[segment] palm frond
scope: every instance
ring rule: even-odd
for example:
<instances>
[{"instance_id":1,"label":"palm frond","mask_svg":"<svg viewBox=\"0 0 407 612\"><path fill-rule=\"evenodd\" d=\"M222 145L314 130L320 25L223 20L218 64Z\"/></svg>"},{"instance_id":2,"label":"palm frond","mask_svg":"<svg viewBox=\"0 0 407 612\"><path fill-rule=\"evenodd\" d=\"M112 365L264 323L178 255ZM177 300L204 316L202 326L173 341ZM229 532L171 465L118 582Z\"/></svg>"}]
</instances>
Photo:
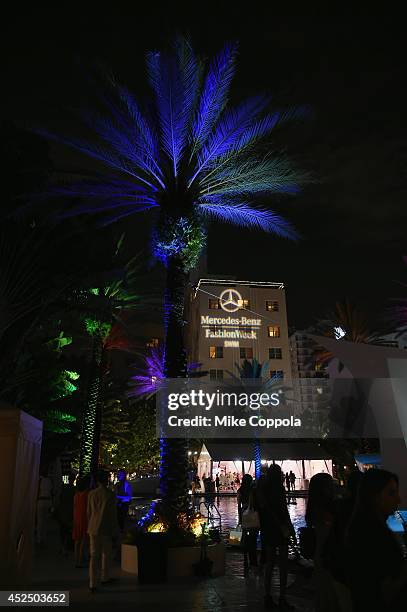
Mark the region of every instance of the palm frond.
<instances>
[{"instance_id":1,"label":"palm frond","mask_svg":"<svg viewBox=\"0 0 407 612\"><path fill-rule=\"evenodd\" d=\"M230 199L214 198L201 201L199 208L200 212L221 221L243 227L258 229L275 234L282 237L294 240L298 238L298 234L291 224L278 214L269 209L257 209L237 200Z\"/></svg>"},{"instance_id":2,"label":"palm frond","mask_svg":"<svg viewBox=\"0 0 407 612\"><path fill-rule=\"evenodd\" d=\"M42 293L39 280L43 275L42 268L43 264L41 255L42 241L35 231L25 232L16 230L13 225L9 226L5 225L0 235L0 338L8 329L30 313L39 308L42 302Z\"/></svg>"},{"instance_id":3,"label":"palm frond","mask_svg":"<svg viewBox=\"0 0 407 612\"><path fill-rule=\"evenodd\" d=\"M187 40L178 37L171 52L149 53L147 57L148 72L155 99L155 113L147 114L131 94L110 75L102 74L105 90L99 91L103 112L81 113L82 119L95 135L95 140L55 135L44 130L33 130L49 139L56 140L101 162L110 172L96 176L94 181L77 182L77 178L68 186L57 187L52 193L85 200L59 216L63 218L84 214L99 214L98 225L105 226L132 215L161 205L174 223L196 211L243 226L255 227L291 238L295 235L293 228L274 212L251 207L248 195L265 193L292 194L299 192L299 184L309 182L308 174L296 171L285 156L270 152L264 155L266 143L262 142L277 126L306 115L303 108L269 111L270 96L256 96L230 110L226 109L231 81L234 75L237 44L227 44L203 72L203 62L196 58ZM179 253L190 247L191 242L184 232L177 232L175 248L166 249L166 253ZM197 228L203 235L205 231L198 214ZM160 258L163 251L161 247L153 250ZM171 235L163 233L160 245ZM95 91L101 88L96 81ZM184 260L190 263L189 255Z\"/></svg>"},{"instance_id":4,"label":"palm frond","mask_svg":"<svg viewBox=\"0 0 407 612\"><path fill-rule=\"evenodd\" d=\"M163 187L162 174L161 170L157 162L157 150L151 143L151 137L148 143L141 137L136 128L138 123L135 119L133 125L130 121L115 123L116 117L110 119L94 112L95 113L82 113L82 118L91 130L95 132L98 136L107 146L112 148L122 160L127 160L130 167L138 168L144 171L151 181L159 186Z\"/></svg>"},{"instance_id":5,"label":"palm frond","mask_svg":"<svg viewBox=\"0 0 407 612\"><path fill-rule=\"evenodd\" d=\"M152 127L143 116L137 102L134 97L126 88L115 81L114 84L119 95L120 100L127 110L127 117L121 119L121 122L126 123L131 132L131 130L135 129L139 135L140 141L144 143L144 148L149 157L155 164L158 171L160 171L158 164L156 163L159 158L159 145L157 137L153 128Z\"/></svg>"},{"instance_id":6,"label":"palm frond","mask_svg":"<svg viewBox=\"0 0 407 612\"><path fill-rule=\"evenodd\" d=\"M160 175L160 169L157 161L159 158L159 143L153 127L144 116L135 98L124 86L119 83L114 75L106 66L96 63L86 74L87 80L91 81L91 88L108 113L108 120L109 124L115 125L122 134L131 141L135 139L142 148ZM80 117L93 131L98 132L97 126L93 122L97 115L86 113L82 110L77 113ZM102 128L99 135L109 143L113 145ZM99 115L102 121L102 126L105 118Z\"/></svg>"},{"instance_id":7,"label":"palm frond","mask_svg":"<svg viewBox=\"0 0 407 612\"><path fill-rule=\"evenodd\" d=\"M225 194L238 195L250 193L268 192L294 194L299 192L298 181L305 181L306 175L300 175L295 171L287 158L283 157L273 157L269 156L259 160L252 158L234 163L222 169L214 171L209 178L204 178L201 182L201 194Z\"/></svg>"},{"instance_id":8,"label":"palm frond","mask_svg":"<svg viewBox=\"0 0 407 612\"><path fill-rule=\"evenodd\" d=\"M76 150L88 156L101 162L108 167L114 170L129 176L138 181L143 185L148 187L154 192L159 188L150 180L146 177L142 176L137 167L135 167L127 160L121 157L111 146L104 147L96 143L85 140L79 138L69 137L54 134L46 130L36 128L32 130L38 134L49 140L53 140Z\"/></svg>"},{"instance_id":9,"label":"palm frond","mask_svg":"<svg viewBox=\"0 0 407 612\"><path fill-rule=\"evenodd\" d=\"M196 117L193 124L192 131L193 143L191 153L191 158L199 151L212 131L227 102L230 85L234 75L237 50L237 44L227 44L219 54L215 57L208 70L203 86L197 111Z\"/></svg>"},{"instance_id":10,"label":"palm frond","mask_svg":"<svg viewBox=\"0 0 407 612\"><path fill-rule=\"evenodd\" d=\"M235 109L226 110L221 117L213 133L209 135L205 143L197 157L197 166L193 175L190 181L190 185L200 173L207 167L212 167L216 160L220 158L230 151L235 152L240 152L244 147L244 140L253 141L256 137L256 129L253 125L257 116L265 109L269 101L267 97L263 96L257 96L248 100ZM258 136L259 138L261 128L257 127Z\"/></svg>"},{"instance_id":11,"label":"palm frond","mask_svg":"<svg viewBox=\"0 0 407 612\"><path fill-rule=\"evenodd\" d=\"M60 195L84 199L83 203L66 210L58 214L58 217L63 219L80 215L85 214L103 213L120 209L118 214L122 214L124 208L133 213L144 211L158 206L156 198L154 194L152 195L143 187L128 181L111 179L102 183L95 181L84 181L53 186L51 190L52 195Z\"/></svg>"},{"instance_id":12,"label":"palm frond","mask_svg":"<svg viewBox=\"0 0 407 612\"><path fill-rule=\"evenodd\" d=\"M190 183L205 169L205 182L207 182L211 175L241 159L243 154L247 155L252 147L257 146L259 141L267 136L278 126L303 116L304 112L302 108L296 108L276 111L259 118L259 115L267 105L269 101L265 96L254 98L242 104L238 108L227 111L223 114L213 135L209 137L198 157L198 166Z\"/></svg>"},{"instance_id":13,"label":"palm frond","mask_svg":"<svg viewBox=\"0 0 407 612\"><path fill-rule=\"evenodd\" d=\"M155 93L157 112L160 120L161 142L163 150L171 161L174 176L178 176L178 168L188 141L188 132L197 93L197 81L198 73L196 59L190 47L184 39L178 39L174 56L153 52L147 54L147 66L151 85Z\"/></svg>"}]
</instances>

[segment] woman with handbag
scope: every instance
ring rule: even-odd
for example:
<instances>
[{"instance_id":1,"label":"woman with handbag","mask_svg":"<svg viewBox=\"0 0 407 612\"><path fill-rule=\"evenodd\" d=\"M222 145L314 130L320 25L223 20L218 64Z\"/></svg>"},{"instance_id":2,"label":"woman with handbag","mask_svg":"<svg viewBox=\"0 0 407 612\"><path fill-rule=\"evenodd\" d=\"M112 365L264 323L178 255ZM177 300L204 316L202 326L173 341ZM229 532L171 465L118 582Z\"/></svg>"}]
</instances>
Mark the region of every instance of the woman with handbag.
<instances>
[{"instance_id":1,"label":"woman with handbag","mask_svg":"<svg viewBox=\"0 0 407 612\"><path fill-rule=\"evenodd\" d=\"M242 544L244 552L244 568L246 572L250 566L257 567L257 539L260 526L260 521L256 503L255 489L253 479L249 474L245 474L242 479L242 483L237 493L239 521L242 527Z\"/></svg>"},{"instance_id":2,"label":"woman with handbag","mask_svg":"<svg viewBox=\"0 0 407 612\"><path fill-rule=\"evenodd\" d=\"M258 501L260 508L261 528L266 548L265 591L265 609L273 609L276 605L271 596L271 581L275 562L279 564L280 582L280 596L278 606L280 610L292 610L296 608L286 600L286 594L288 571L288 544L290 539L295 539L295 532L288 511L284 486L282 482L282 474L279 466L273 464L269 468L258 495ZM277 558L277 548L279 553Z\"/></svg>"}]
</instances>

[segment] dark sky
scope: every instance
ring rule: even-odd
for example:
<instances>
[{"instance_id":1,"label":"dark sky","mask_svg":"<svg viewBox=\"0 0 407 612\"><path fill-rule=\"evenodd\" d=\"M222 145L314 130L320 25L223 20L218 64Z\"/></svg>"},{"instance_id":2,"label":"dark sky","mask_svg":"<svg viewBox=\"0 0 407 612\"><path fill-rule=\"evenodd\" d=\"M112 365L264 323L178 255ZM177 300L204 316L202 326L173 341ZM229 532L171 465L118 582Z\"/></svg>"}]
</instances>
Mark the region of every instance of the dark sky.
<instances>
[{"instance_id":1,"label":"dark sky","mask_svg":"<svg viewBox=\"0 0 407 612\"><path fill-rule=\"evenodd\" d=\"M281 140L300 166L312 171L318 181L295 198L276 201L275 208L286 215L298 229L304 239L295 244L261 234L220 226L210 230L208 254L209 273L233 274L239 278L286 282L290 324L302 327L332 309L336 300L350 297L374 314L382 312L388 298L400 295L402 290L398 283L407 277L400 257L407 252L407 152L405 38L402 22L394 17L348 14L325 16L314 14L287 16L276 15L268 3L227 3L219 1L196 6L192 2L187 10L178 3L151 3L151 9L104 11L88 16L64 13L27 13L9 21L5 41L8 60L3 78L7 85L6 116L19 122L61 120L63 106L80 106L84 98L75 58L102 60L110 64L118 76L134 91L144 91L143 55L146 50L161 47L178 31L189 34L198 52L210 55L227 40L240 40L239 70L232 92L232 99L238 101L245 95L266 90L273 93L278 104L309 105L313 115L306 123L281 133ZM64 159L55 154L57 164Z\"/></svg>"}]
</instances>

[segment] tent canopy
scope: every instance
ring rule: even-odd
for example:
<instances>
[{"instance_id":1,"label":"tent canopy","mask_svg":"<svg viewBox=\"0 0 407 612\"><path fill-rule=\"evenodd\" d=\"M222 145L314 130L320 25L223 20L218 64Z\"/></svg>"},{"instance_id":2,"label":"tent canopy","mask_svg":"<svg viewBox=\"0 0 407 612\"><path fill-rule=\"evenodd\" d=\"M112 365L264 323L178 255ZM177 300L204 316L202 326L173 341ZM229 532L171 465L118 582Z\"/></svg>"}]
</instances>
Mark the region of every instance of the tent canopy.
<instances>
[{"instance_id":1,"label":"tent canopy","mask_svg":"<svg viewBox=\"0 0 407 612\"><path fill-rule=\"evenodd\" d=\"M306 442L268 442L260 441L261 458L267 460L293 460L330 459L331 457L318 443ZM253 442L248 441L242 442L233 440L227 441L209 440L204 443L208 453L213 461L233 461L240 460L251 461L254 455L253 446Z\"/></svg>"}]
</instances>

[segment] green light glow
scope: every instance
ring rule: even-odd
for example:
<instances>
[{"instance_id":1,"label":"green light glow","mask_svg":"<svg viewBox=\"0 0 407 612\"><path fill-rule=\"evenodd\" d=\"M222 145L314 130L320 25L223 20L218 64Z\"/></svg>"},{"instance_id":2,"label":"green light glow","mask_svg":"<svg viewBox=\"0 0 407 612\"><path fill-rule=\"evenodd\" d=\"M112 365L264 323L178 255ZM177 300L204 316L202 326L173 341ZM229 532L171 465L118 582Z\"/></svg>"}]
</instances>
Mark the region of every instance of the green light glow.
<instances>
[{"instance_id":1,"label":"green light glow","mask_svg":"<svg viewBox=\"0 0 407 612\"><path fill-rule=\"evenodd\" d=\"M109 335L112 327L111 323L102 322L96 319L89 317L85 319L85 325L87 333L92 336L96 336L97 335L101 337L104 342Z\"/></svg>"},{"instance_id":2,"label":"green light glow","mask_svg":"<svg viewBox=\"0 0 407 612\"><path fill-rule=\"evenodd\" d=\"M80 375L76 371L62 370L57 376L53 384L53 392L51 396L51 401L64 398L70 395L75 392L79 387L72 382L74 380L78 380Z\"/></svg>"},{"instance_id":3,"label":"green light glow","mask_svg":"<svg viewBox=\"0 0 407 612\"><path fill-rule=\"evenodd\" d=\"M74 371L65 370L66 375L72 380L76 380L79 379L80 375L80 374Z\"/></svg>"}]
</instances>

